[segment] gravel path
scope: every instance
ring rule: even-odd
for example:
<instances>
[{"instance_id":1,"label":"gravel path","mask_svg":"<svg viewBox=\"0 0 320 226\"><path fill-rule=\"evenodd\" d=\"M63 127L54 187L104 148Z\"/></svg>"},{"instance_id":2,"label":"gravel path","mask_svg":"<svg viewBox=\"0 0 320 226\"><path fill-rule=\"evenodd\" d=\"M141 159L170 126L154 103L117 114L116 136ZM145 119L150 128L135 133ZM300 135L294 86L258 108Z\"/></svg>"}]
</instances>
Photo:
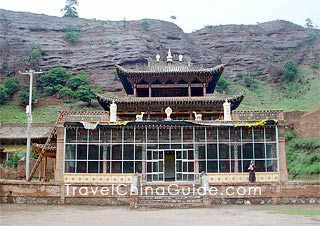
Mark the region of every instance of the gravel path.
<instances>
[{"instance_id":1,"label":"gravel path","mask_svg":"<svg viewBox=\"0 0 320 226\"><path fill-rule=\"evenodd\" d=\"M235 206L218 206L208 209L167 209L145 210L131 210L126 207L81 206L67 205L35 205L13 204L0 204L0 226L12 225L17 226L21 225L28 226L34 225L48 226L52 225L56 226L105 225L110 225L114 226L121 225L133 225L137 226L154 225L196 225L200 226L205 225L217 225L221 226L230 225L240 225L265 226L269 225L282 226L320 225L320 215L293 215L279 214L278 211L285 210L320 210L319 206L315 205L259 206L247 206L243 205Z\"/></svg>"}]
</instances>

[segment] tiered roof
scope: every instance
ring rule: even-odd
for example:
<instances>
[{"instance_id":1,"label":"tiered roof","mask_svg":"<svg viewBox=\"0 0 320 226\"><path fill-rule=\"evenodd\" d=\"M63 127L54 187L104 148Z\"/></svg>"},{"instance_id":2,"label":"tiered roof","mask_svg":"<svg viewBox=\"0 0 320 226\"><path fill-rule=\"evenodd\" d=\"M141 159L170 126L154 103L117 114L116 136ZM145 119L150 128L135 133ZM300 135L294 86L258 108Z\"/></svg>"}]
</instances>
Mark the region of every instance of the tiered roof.
<instances>
[{"instance_id":1,"label":"tiered roof","mask_svg":"<svg viewBox=\"0 0 320 226\"><path fill-rule=\"evenodd\" d=\"M142 83L144 82L148 83L152 83L152 81L159 80L163 82L174 79L175 81L184 80L191 82L195 80L202 83L206 83L206 92L212 94L223 71L225 66L222 64L218 66L211 68L206 68L204 69L200 68L196 68L182 64L164 65L160 63L157 63L153 65L148 67L141 70L127 69L121 66L117 65L116 66L117 73L122 83L124 88L128 95L133 95L134 91L133 88L134 84Z\"/></svg>"}]
</instances>

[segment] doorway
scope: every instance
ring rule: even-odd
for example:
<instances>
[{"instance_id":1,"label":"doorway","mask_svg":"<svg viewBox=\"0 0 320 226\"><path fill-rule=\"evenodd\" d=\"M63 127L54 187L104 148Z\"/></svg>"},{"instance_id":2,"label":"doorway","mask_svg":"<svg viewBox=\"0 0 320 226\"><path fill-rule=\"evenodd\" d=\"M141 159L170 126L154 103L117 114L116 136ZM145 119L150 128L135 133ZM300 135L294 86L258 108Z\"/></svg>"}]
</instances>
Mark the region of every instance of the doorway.
<instances>
[{"instance_id":1,"label":"doorway","mask_svg":"<svg viewBox=\"0 0 320 226\"><path fill-rule=\"evenodd\" d=\"M166 152L165 150L165 181L175 181L175 151L171 150L167 150Z\"/></svg>"}]
</instances>

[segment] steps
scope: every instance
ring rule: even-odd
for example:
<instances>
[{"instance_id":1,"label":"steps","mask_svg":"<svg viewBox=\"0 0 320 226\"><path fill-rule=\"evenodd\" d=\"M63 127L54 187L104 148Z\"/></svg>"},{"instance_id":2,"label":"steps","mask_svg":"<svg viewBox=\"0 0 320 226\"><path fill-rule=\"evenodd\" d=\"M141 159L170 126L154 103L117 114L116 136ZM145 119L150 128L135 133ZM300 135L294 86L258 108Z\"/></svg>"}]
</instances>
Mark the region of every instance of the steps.
<instances>
[{"instance_id":1,"label":"steps","mask_svg":"<svg viewBox=\"0 0 320 226\"><path fill-rule=\"evenodd\" d=\"M183 185L179 185L179 187L175 186L174 188L171 188L167 185L160 184L158 185L144 185L140 188L139 193L137 196L136 203L133 208L140 209L165 208L198 208L205 207L204 202L204 196L195 191L201 186L199 185L189 185L191 184ZM156 193L155 190L161 186L160 192ZM145 190L147 186L150 190ZM152 187L153 194L150 192L151 190ZM194 190L195 192L191 192Z\"/></svg>"}]
</instances>

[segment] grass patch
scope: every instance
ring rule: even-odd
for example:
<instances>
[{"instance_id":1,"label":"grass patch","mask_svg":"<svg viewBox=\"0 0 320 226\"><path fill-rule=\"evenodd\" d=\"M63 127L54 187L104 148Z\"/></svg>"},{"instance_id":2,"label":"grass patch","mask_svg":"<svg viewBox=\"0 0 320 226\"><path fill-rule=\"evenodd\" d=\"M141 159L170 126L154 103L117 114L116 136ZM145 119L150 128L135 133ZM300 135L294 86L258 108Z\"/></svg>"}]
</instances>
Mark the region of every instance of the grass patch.
<instances>
[{"instance_id":1,"label":"grass patch","mask_svg":"<svg viewBox=\"0 0 320 226\"><path fill-rule=\"evenodd\" d=\"M289 181L294 182L320 182L320 174L318 177L312 178L295 178L289 179Z\"/></svg>"},{"instance_id":2,"label":"grass patch","mask_svg":"<svg viewBox=\"0 0 320 226\"><path fill-rule=\"evenodd\" d=\"M57 121L58 111L67 110L91 111L101 109L101 107L98 107L96 103L94 103L98 101L93 101L93 105L97 108L91 108L86 106L85 102L68 103L56 105L49 105L44 107L38 108L33 108L32 113L33 123L51 123ZM11 101L8 103L0 106L0 121L3 123L27 123L27 117L25 112L25 108L17 104L16 102Z\"/></svg>"},{"instance_id":3,"label":"grass patch","mask_svg":"<svg viewBox=\"0 0 320 226\"><path fill-rule=\"evenodd\" d=\"M279 214L296 215L320 215L320 210L316 210L304 209L298 209L294 210L279 210L272 213Z\"/></svg>"},{"instance_id":4,"label":"grass patch","mask_svg":"<svg viewBox=\"0 0 320 226\"><path fill-rule=\"evenodd\" d=\"M308 111L312 110L320 106L319 100L320 92L319 86L320 82L320 73L311 70L303 67L300 67L298 71L299 75L299 80L294 82L291 84L285 84L282 90L271 86L268 84L264 84L258 81L254 82L255 86L254 90L234 82L230 82L228 89L229 90L228 94L236 95L234 94L244 93L245 97L238 109L243 110L283 109L285 111L293 111L297 110Z\"/></svg>"}]
</instances>

